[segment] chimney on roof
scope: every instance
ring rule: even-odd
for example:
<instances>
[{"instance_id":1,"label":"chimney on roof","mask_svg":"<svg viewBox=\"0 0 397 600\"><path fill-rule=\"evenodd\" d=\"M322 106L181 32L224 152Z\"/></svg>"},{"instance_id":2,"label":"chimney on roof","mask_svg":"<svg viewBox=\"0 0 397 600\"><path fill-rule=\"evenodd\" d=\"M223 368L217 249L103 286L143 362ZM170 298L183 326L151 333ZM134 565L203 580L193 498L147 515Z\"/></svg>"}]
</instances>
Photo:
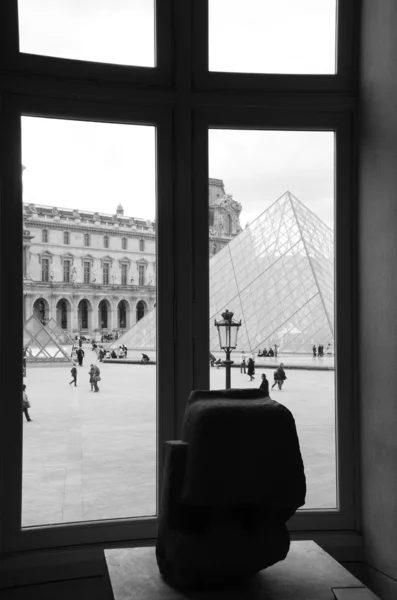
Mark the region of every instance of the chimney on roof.
<instances>
[{"instance_id":1,"label":"chimney on roof","mask_svg":"<svg viewBox=\"0 0 397 600\"><path fill-rule=\"evenodd\" d=\"M118 205L116 210L117 216L124 216L124 210L120 202L119 205Z\"/></svg>"}]
</instances>

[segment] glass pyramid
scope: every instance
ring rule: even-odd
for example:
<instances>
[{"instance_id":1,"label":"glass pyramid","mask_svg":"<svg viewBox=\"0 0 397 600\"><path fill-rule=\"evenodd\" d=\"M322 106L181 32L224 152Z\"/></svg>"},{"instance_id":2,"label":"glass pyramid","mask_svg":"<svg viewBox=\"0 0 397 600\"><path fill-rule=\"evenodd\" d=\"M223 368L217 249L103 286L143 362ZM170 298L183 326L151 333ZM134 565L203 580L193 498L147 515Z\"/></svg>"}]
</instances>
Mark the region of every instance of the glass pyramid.
<instances>
[{"instance_id":1,"label":"glass pyramid","mask_svg":"<svg viewBox=\"0 0 397 600\"><path fill-rule=\"evenodd\" d=\"M109 344L106 348L115 349L124 344L129 349L156 349L156 308L153 308L133 326L116 340Z\"/></svg>"},{"instance_id":2,"label":"glass pyramid","mask_svg":"<svg viewBox=\"0 0 397 600\"><path fill-rule=\"evenodd\" d=\"M238 339L238 349L252 352L278 344L283 352L311 352L313 345L334 343L334 243L332 230L294 196L290 192L286 192L216 255L210 259L210 312L211 324L227 308L235 314L234 318L243 320ZM210 349L219 349L218 334L216 328L210 325Z\"/></svg>"},{"instance_id":3,"label":"glass pyramid","mask_svg":"<svg viewBox=\"0 0 397 600\"><path fill-rule=\"evenodd\" d=\"M43 363L70 363L73 361L66 351L40 321L33 315L24 323L23 338L23 347L25 356L27 362Z\"/></svg>"},{"instance_id":4,"label":"glass pyramid","mask_svg":"<svg viewBox=\"0 0 397 600\"><path fill-rule=\"evenodd\" d=\"M73 347L74 343L70 337L60 326L55 320L55 319L51 317L46 325L46 328L57 341L61 346L69 346Z\"/></svg>"},{"instance_id":5,"label":"glass pyramid","mask_svg":"<svg viewBox=\"0 0 397 600\"><path fill-rule=\"evenodd\" d=\"M286 192L254 221L210 259L210 351L219 350L218 334L214 322L226 308L234 313L234 318L242 321L238 339L238 349L252 352L278 344L280 351L296 353L311 353L313 344L334 345L334 232L290 192ZM156 310L155 308L112 345L116 347L123 344L132 349L155 348L156 338L155 334Z\"/></svg>"}]
</instances>

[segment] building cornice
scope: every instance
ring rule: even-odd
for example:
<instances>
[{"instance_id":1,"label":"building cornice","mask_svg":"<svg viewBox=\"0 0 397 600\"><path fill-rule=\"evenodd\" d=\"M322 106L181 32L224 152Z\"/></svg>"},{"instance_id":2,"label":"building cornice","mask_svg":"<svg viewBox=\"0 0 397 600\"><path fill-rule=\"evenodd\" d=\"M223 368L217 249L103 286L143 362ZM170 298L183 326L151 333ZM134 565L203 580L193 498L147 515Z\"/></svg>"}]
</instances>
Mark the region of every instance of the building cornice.
<instances>
[{"instance_id":1,"label":"building cornice","mask_svg":"<svg viewBox=\"0 0 397 600\"><path fill-rule=\"evenodd\" d=\"M66 222L55 222L44 219L31 219L29 218L25 220L26 225L28 225L32 228L49 229L54 229L64 231L74 231L82 233L96 233L101 235L110 234L114 236L132 238L138 238L154 239L155 241L156 236L155 232L145 231L146 229L136 228L129 230L114 228L107 226L98 226L94 224L81 224Z\"/></svg>"}]
</instances>

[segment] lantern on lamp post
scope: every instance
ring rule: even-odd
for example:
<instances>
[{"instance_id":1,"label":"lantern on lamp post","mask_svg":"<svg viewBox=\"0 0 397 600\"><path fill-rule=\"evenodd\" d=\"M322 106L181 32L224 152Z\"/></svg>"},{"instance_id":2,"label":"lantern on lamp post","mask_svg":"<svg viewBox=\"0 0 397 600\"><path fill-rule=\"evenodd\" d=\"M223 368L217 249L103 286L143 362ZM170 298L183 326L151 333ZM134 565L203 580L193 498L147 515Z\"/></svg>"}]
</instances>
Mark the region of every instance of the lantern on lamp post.
<instances>
[{"instance_id":1,"label":"lantern on lamp post","mask_svg":"<svg viewBox=\"0 0 397 600\"><path fill-rule=\"evenodd\" d=\"M230 352L237 347L237 339L239 327L241 326L241 319L239 323L233 320L234 313L227 309L222 315L222 320L217 322L215 319L214 323L218 330L220 347L226 352L226 358L223 362L226 368L226 389L231 389L231 366L234 362L230 360Z\"/></svg>"}]
</instances>

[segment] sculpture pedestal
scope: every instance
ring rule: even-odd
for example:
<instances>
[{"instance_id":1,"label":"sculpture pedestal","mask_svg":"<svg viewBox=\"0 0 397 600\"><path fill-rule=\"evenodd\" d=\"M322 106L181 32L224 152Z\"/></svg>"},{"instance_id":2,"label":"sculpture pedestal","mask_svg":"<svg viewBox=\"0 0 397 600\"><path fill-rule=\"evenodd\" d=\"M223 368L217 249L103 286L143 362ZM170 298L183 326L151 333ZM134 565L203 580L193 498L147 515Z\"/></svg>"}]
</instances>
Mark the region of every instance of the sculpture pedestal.
<instances>
[{"instance_id":1,"label":"sculpture pedestal","mask_svg":"<svg viewBox=\"0 0 397 600\"><path fill-rule=\"evenodd\" d=\"M287 558L255 575L240 586L226 589L194 591L177 590L169 586L160 575L156 560L154 547L110 549L104 551L115 600L181 600L185 599L204 600L333 600L337 597L333 592L346 591L346 599L350 589L355 600L361 596L356 594L361 591L363 599L377 599L363 584L315 543L311 541L293 541Z\"/></svg>"}]
</instances>

